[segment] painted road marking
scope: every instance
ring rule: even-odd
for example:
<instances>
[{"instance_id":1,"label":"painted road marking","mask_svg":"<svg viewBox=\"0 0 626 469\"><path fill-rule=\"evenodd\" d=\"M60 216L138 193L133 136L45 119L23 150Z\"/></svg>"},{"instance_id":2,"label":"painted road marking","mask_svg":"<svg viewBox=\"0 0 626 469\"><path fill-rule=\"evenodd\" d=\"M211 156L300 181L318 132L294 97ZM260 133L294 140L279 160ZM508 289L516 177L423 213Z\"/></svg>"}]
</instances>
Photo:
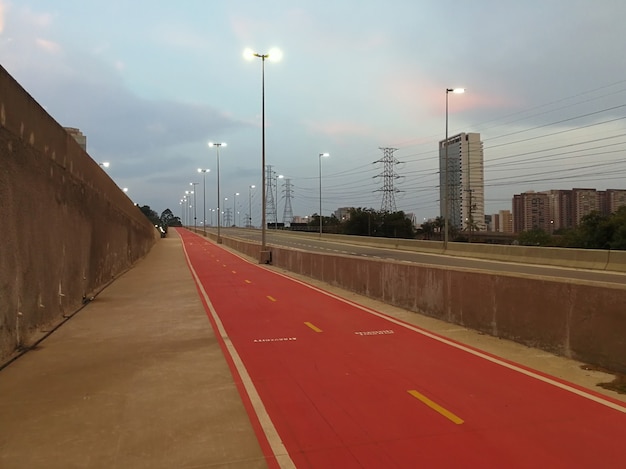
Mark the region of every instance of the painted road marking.
<instances>
[{"instance_id":1,"label":"painted road marking","mask_svg":"<svg viewBox=\"0 0 626 469\"><path fill-rule=\"evenodd\" d=\"M356 335L365 336L383 335L387 335L394 334L394 330L379 330L377 331L360 331L354 332Z\"/></svg>"},{"instance_id":2,"label":"painted road marking","mask_svg":"<svg viewBox=\"0 0 626 469\"><path fill-rule=\"evenodd\" d=\"M415 390L409 390L408 393L419 400L426 405L437 412L450 420L454 423L458 425L465 423L463 420L454 414Z\"/></svg>"},{"instance_id":3,"label":"painted road marking","mask_svg":"<svg viewBox=\"0 0 626 469\"><path fill-rule=\"evenodd\" d=\"M252 282L251 281L246 279L246 280L243 281L246 283L251 284Z\"/></svg>"},{"instance_id":4,"label":"painted road marking","mask_svg":"<svg viewBox=\"0 0 626 469\"><path fill-rule=\"evenodd\" d=\"M230 271L234 274L236 274L236 271L232 270L234 271Z\"/></svg>"},{"instance_id":5,"label":"painted road marking","mask_svg":"<svg viewBox=\"0 0 626 469\"><path fill-rule=\"evenodd\" d=\"M323 331L311 323L309 322L304 322L305 326L306 325L313 330L318 333L323 332Z\"/></svg>"},{"instance_id":6,"label":"painted road marking","mask_svg":"<svg viewBox=\"0 0 626 469\"><path fill-rule=\"evenodd\" d=\"M294 337L280 337L278 338L269 338L257 339L253 339L253 342L257 343L270 342L276 342L293 341L298 340Z\"/></svg>"},{"instance_id":7,"label":"painted road marking","mask_svg":"<svg viewBox=\"0 0 626 469\"><path fill-rule=\"evenodd\" d=\"M271 296L268 295L267 297L270 301L274 302L278 301L276 299Z\"/></svg>"}]
</instances>

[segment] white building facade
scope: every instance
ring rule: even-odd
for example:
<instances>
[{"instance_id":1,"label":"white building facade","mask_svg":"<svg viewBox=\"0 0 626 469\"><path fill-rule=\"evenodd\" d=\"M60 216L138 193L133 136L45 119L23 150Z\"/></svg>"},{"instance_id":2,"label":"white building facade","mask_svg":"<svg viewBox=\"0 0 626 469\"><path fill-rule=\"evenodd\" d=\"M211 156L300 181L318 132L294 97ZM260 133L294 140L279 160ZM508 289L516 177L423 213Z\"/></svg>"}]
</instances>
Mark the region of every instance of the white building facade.
<instances>
[{"instance_id":1,"label":"white building facade","mask_svg":"<svg viewBox=\"0 0 626 469\"><path fill-rule=\"evenodd\" d=\"M484 211L484 168L483 145L479 133L461 133L448 138L448 146L445 140L439 141L440 195L440 213L443 218L446 213L446 200L448 205L447 213L449 226L461 231L486 231Z\"/></svg>"}]
</instances>

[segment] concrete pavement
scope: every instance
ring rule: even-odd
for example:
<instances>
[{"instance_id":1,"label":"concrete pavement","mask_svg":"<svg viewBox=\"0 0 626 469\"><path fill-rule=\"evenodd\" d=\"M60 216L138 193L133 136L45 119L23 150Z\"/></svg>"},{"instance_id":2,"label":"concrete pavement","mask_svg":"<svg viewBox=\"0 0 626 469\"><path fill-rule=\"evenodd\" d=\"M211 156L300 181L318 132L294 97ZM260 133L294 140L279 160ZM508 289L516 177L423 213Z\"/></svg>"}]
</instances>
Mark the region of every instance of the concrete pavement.
<instances>
[{"instance_id":1,"label":"concrete pavement","mask_svg":"<svg viewBox=\"0 0 626 469\"><path fill-rule=\"evenodd\" d=\"M263 468L267 465L229 369L200 300L184 257L179 238L172 229L172 236L159 241L147 257L98 295L96 299L31 351L0 371L0 467L8 469L31 468Z\"/></svg>"}]
</instances>

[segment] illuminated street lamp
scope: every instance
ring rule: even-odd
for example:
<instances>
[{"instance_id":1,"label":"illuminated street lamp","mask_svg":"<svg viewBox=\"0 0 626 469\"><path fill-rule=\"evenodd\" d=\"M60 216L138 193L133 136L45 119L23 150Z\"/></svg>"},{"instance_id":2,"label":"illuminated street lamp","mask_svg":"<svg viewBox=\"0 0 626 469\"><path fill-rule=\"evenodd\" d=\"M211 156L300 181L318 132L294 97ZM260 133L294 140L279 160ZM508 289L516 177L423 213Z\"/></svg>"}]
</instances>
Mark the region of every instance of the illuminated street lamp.
<instances>
[{"instance_id":1,"label":"illuminated street lamp","mask_svg":"<svg viewBox=\"0 0 626 469\"><path fill-rule=\"evenodd\" d=\"M445 145L444 168L444 244L444 249L447 249L448 245L449 229L449 197L450 185L448 177L448 148L449 144L448 139L448 94L451 92L457 94L461 94L465 92L465 88L446 88L446 109L445 136L444 147Z\"/></svg>"},{"instance_id":2,"label":"illuminated street lamp","mask_svg":"<svg viewBox=\"0 0 626 469\"><path fill-rule=\"evenodd\" d=\"M272 49L266 54L259 54L250 49L245 49L243 55L248 60L252 60L256 57L261 59L262 63L262 161L261 165L262 179L262 229L260 263L271 263L271 253L267 250L266 241L266 192L265 169L265 105L264 68L265 60L278 61L282 58L282 52L277 49Z\"/></svg>"},{"instance_id":3,"label":"illuminated street lamp","mask_svg":"<svg viewBox=\"0 0 626 469\"><path fill-rule=\"evenodd\" d=\"M217 200L218 206L217 208L218 212L217 223L218 221L218 226L217 243L220 244L222 243L221 235L220 234L221 224L220 219L221 215L220 204L220 180L219 157L219 150L222 146L226 147L228 145L225 143L218 143L208 142L209 147L216 147L217 155Z\"/></svg>"},{"instance_id":4,"label":"illuminated street lamp","mask_svg":"<svg viewBox=\"0 0 626 469\"><path fill-rule=\"evenodd\" d=\"M198 168L198 172L203 174L203 232L206 237L206 173L211 171L209 170L211 169L206 169Z\"/></svg>"},{"instance_id":5,"label":"illuminated street lamp","mask_svg":"<svg viewBox=\"0 0 626 469\"><path fill-rule=\"evenodd\" d=\"M106 168L107 168L111 165L110 164L109 162L103 162L99 163L99 166Z\"/></svg>"},{"instance_id":6,"label":"illuminated street lamp","mask_svg":"<svg viewBox=\"0 0 626 469\"><path fill-rule=\"evenodd\" d=\"M319 212L320 222L319 231L320 237L322 236L323 228L322 204L322 166L321 162L323 157L328 157L331 155L328 153L320 153L319 156L319 207L320 211Z\"/></svg>"}]
</instances>

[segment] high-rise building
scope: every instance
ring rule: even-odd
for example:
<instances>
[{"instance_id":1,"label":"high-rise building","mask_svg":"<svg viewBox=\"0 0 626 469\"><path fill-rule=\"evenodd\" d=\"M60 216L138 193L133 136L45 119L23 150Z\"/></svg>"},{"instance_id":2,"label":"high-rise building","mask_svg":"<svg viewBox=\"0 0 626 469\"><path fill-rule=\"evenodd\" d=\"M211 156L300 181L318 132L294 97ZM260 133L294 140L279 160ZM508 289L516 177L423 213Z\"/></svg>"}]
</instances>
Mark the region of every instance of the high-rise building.
<instances>
[{"instance_id":1,"label":"high-rise building","mask_svg":"<svg viewBox=\"0 0 626 469\"><path fill-rule=\"evenodd\" d=\"M550 204L551 198L549 193L545 192L540 192L528 191L521 194L514 195L513 202L513 230L517 233L534 229L541 229L547 232L553 232L552 219L550 215Z\"/></svg>"},{"instance_id":2,"label":"high-rise building","mask_svg":"<svg viewBox=\"0 0 626 469\"><path fill-rule=\"evenodd\" d=\"M573 208L573 218L574 226L578 226L584 216L588 215L593 212L599 212L600 208L598 193L595 189L579 188L574 188L572 190L573 198L572 196Z\"/></svg>"},{"instance_id":3,"label":"high-rise building","mask_svg":"<svg viewBox=\"0 0 626 469\"><path fill-rule=\"evenodd\" d=\"M442 218L446 213L446 200L449 226L459 230L485 230L484 201L484 173L483 146L479 133L461 133L448 138L447 145L445 140L439 141L440 195L440 209Z\"/></svg>"},{"instance_id":4,"label":"high-rise building","mask_svg":"<svg viewBox=\"0 0 626 469\"><path fill-rule=\"evenodd\" d=\"M604 215L608 215L617 211L621 207L626 205L626 190L608 189L605 191L598 191L599 199L599 206L600 212Z\"/></svg>"}]
</instances>

